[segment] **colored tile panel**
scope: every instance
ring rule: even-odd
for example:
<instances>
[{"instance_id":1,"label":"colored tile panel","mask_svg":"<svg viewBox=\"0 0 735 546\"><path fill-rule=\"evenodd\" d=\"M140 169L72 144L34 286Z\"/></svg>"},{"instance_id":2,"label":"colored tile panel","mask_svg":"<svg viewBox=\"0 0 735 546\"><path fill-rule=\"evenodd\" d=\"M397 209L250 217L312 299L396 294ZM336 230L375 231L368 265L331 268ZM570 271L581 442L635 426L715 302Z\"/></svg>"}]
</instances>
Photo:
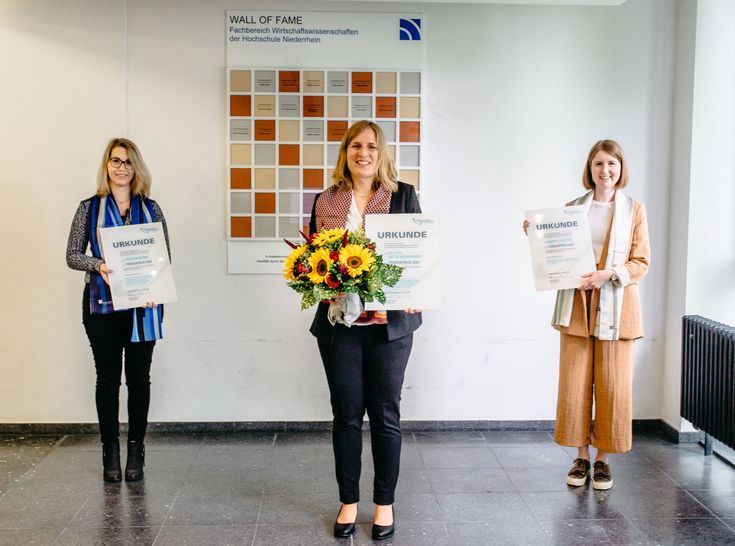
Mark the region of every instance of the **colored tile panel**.
<instances>
[{"instance_id":1,"label":"colored tile panel","mask_svg":"<svg viewBox=\"0 0 735 546\"><path fill-rule=\"evenodd\" d=\"M276 137L276 124L275 120L270 119L268 120L255 120L255 141L275 141Z\"/></svg>"},{"instance_id":2,"label":"colored tile panel","mask_svg":"<svg viewBox=\"0 0 735 546\"><path fill-rule=\"evenodd\" d=\"M324 173L323 169L303 169L303 187L311 189L322 189L324 184L323 180L324 178Z\"/></svg>"},{"instance_id":3,"label":"colored tile panel","mask_svg":"<svg viewBox=\"0 0 735 546\"><path fill-rule=\"evenodd\" d=\"M276 88L275 81L275 71L270 71L256 70L254 74L254 84L253 88L255 92L275 92Z\"/></svg>"},{"instance_id":4,"label":"colored tile panel","mask_svg":"<svg viewBox=\"0 0 735 546\"><path fill-rule=\"evenodd\" d=\"M419 142L420 138L420 122L416 122L400 121L400 142Z\"/></svg>"},{"instance_id":5,"label":"colored tile panel","mask_svg":"<svg viewBox=\"0 0 735 546\"><path fill-rule=\"evenodd\" d=\"M376 97L376 118L396 118L396 97Z\"/></svg>"},{"instance_id":6,"label":"colored tile panel","mask_svg":"<svg viewBox=\"0 0 735 546\"><path fill-rule=\"evenodd\" d=\"M263 168L259 169L255 169L255 189L267 189L271 190L276 188L276 173L275 169L271 168Z\"/></svg>"},{"instance_id":7,"label":"colored tile panel","mask_svg":"<svg viewBox=\"0 0 735 546\"><path fill-rule=\"evenodd\" d=\"M251 144L231 144L230 151L231 152L230 157L232 164L241 165L251 165Z\"/></svg>"},{"instance_id":8,"label":"colored tile panel","mask_svg":"<svg viewBox=\"0 0 735 546\"><path fill-rule=\"evenodd\" d=\"M341 141L348 128L348 121L327 121L327 141L337 142Z\"/></svg>"},{"instance_id":9,"label":"colored tile panel","mask_svg":"<svg viewBox=\"0 0 735 546\"><path fill-rule=\"evenodd\" d=\"M397 81L395 72L376 72L376 93L383 94L396 94L396 83Z\"/></svg>"},{"instance_id":10,"label":"colored tile panel","mask_svg":"<svg viewBox=\"0 0 735 546\"><path fill-rule=\"evenodd\" d=\"M300 131L300 122L292 120L280 120L279 123L279 141L299 141Z\"/></svg>"},{"instance_id":11,"label":"colored tile panel","mask_svg":"<svg viewBox=\"0 0 735 546\"><path fill-rule=\"evenodd\" d=\"M276 197L275 193L254 193L254 210L256 214L274 214L276 211Z\"/></svg>"},{"instance_id":12,"label":"colored tile panel","mask_svg":"<svg viewBox=\"0 0 735 546\"><path fill-rule=\"evenodd\" d=\"M230 70L230 92L251 93L251 70Z\"/></svg>"},{"instance_id":13,"label":"colored tile panel","mask_svg":"<svg viewBox=\"0 0 735 546\"><path fill-rule=\"evenodd\" d=\"M254 115L257 117L275 117L275 96L271 95L256 96L254 98Z\"/></svg>"},{"instance_id":14,"label":"colored tile panel","mask_svg":"<svg viewBox=\"0 0 735 546\"><path fill-rule=\"evenodd\" d=\"M324 117L324 96L303 96L303 117Z\"/></svg>"},{"instance_id":15,"label":"colored tile panel","mask_svg":"<svg viewBox=\"0 0 735 546\"><path fill-rule=\"evenodd\" d=\"M337 118L348 118L348 96L327 96L327 113L328 117Z\"/></svg>"},{"instance_id":16,"label":"colored tile panel","mask_svg":"<svg viewBox=\"0 0 735 546\"><path fill-rule=\"evenodd\" d=\"M230 115L235 116L251 116L251 95L230 95Z\"/></svg>"},{"instance_id":17,"label":"colored tile panel","mask_svg":"<svg viewBox=\"0 0 735 546\"><path fill-rule=\"evenodd\" d=\"M312 166L319 166L323 165L323 145L305 144L303 147L303 164Z\"/></svg>"},{"instance_id":18,"label":"colored tile panel","mask_svg":"<svg viewBox=\"0 0 735 546\"><path fill-rule=\"evenodd\" d=\"M248 238L252 237L252 218L248 216L244 217L230 217L231 227L231 236L234 238Z\"/></svg>"},{"instance_id":19,"label":"colored tile panel","mask_svg":"<svg viewBox=\"0 0 735 546\"><path fill-rule=\"evenodd\" d=\"M279 144L279 154L278 165L299 165L300 158L299 157L299 144Z\"/></svg>"},{"instance_id":20,"label":"colored tile panel","mask_svg":"<svg viewBox=\"0 0 735 546\"><path fill-rule=\"evenodd\" d=\"M328 93L348 93L348 73L344 71L334 72L330 71L327 76L328 88Z\"/></svg>"},{"instance_id":21,"label":"colored tile panel","mask_svg":"<svg viewBox=\"0 0 735 546\"><path fill-rule=\"evenodd\" d=\"M300 75L299 71L279 71L278 78L279 76L279 92L284 93L298 93L300 90Z\"/></svg>"},{"instance_id":22,"label":"colored tile panel","mask_svg":"<svg viewBox=\"0 0 735 546\"><path fill-rule=\"evenodd\" d=\"M231 189L251 189L251 168L230 168L230 177Z\"/></svg>"},{"instance_id":23,"label":"colored tile panel","mask_svg":"<svg viewBox=\"0 0 735 546\"><path fill-rule=\"evenodd\" d=\"M400 118L420 118L420 99L417 97L401 97L399 102L400 106Z\"/></svg>"},{"instance_id":24,"label":"colored tile panel","mask_svg":"<svg viewBox=\"0 0 735 546\"><path fill-rule=\"evenodd\" d=\"M303 71L303 89L304 93L324 93L324 71Z\"/></svg>"},{"instance_id":25,"label":"colored tile panel","mask_svg":"<svg viewBox=\"0 0 735 546\"><path fill-rule=\"evenodd\" d=\"M352 72L352 82L351 89L352 93L372 93L373 86L372 85L372 72Z\"/></svg>"}]
</instances>

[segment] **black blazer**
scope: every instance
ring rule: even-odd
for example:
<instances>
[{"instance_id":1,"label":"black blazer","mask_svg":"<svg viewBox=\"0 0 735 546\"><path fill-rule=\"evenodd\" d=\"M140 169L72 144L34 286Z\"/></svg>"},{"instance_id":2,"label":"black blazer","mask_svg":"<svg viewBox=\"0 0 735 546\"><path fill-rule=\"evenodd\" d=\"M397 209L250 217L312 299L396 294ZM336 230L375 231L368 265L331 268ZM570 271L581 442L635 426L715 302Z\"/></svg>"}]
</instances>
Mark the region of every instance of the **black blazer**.
<instances>
[{"instance_id":1,"label":"black blazer","mask_svg":"<svg viewBox=\"0 0 735 546\"><path fill-rule=\"evenodd\" d=\"M388 322L386 326L389 341L408 335L417 329L422 323L421 313L409 314L402 311L387 311ZM413 186L398 181L398 190L391 195L389 213L420 213L421 211L417 196ZM327 318L328 304L320 302L317 307L317 311L309 331L316 337L327 337L332 335L333 327ZM315 212L316 198L312 210L310 224L310 233L316 232L316 217Z\"/></svg>"}]
</instances>

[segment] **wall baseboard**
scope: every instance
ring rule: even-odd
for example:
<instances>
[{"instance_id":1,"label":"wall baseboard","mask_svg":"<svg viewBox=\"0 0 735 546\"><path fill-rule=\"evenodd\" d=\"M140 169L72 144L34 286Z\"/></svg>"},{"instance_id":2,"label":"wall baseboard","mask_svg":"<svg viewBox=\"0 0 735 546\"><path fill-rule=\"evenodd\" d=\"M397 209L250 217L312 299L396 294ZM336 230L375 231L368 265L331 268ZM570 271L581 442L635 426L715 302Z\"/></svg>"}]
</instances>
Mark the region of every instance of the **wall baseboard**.
<instances>
[{"instance_id":1,"label":"wall baseboard","mask_svg":"<svg viewBox=\"0 0 735 546\"><path fill-rule=\"evenodd\" d=\"M325 432L331 430L331 421L258 421L218 422L157 422L149 423L148 432L195 433L250 432ZM548 432L553 431L555 421L551 420L495 421L485 420L439 421L419 421L409 420L402 422L402 429L407 432L442 431L539 431ZM20 435L24 434L43 435L74 434L98 434L98 423L0 423L0 435ZM669 439L677 443L696 443L700 437L699 433L680 433L660 419L635 419L633 423L633 429L638 432L647 431L653 432L660 431ZM127 424L121 424L121 431L127 432Z\"/></svg>"}]
</instances>

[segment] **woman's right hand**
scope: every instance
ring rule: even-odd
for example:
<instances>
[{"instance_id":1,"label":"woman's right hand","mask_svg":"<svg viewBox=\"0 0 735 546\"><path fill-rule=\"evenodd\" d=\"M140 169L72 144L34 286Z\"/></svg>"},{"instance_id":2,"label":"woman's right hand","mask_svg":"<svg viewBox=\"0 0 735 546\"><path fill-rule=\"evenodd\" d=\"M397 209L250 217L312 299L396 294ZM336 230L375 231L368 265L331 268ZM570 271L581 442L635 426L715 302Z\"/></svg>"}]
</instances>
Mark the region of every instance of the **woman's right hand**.
<instances>
[{"instance_id":1,"label":"woman's right hand","mask_svg":"<svg viewBox=\"0 0 735 546\"><path fill-rule=\"evenodd\" d=\"M112 270L108 268L104 262L102 262L99 267L99 272L106 284L109 286L109 278L108 274L112 272Z\"/></svg>"},{"instance_id":2,"label":"woman's right hand","mask_svg":"<svg viewBox=\"0 0 735 546\"><path fill-rule=\"evenodd\" d=\"M530 225L531 224L527 221L529 220L524 220L523 225L523 230L526 235L528 234L528 229Z\"/></svg>"}]
</instances>

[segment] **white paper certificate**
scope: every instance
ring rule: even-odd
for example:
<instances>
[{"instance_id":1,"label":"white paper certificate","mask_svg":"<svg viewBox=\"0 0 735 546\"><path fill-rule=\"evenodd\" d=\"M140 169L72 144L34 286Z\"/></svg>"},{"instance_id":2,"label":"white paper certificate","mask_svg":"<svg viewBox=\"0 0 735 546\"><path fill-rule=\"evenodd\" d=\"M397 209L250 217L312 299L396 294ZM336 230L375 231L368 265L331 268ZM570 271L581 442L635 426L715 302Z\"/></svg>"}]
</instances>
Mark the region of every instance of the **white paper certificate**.
<instances>
[{"instance_id":1,"label":"white paper certificate","mask_svg":"<svg viewBox=\"0 0 735 546\"><path fill-rule=\"evenodd\" d=\"M366 310L402 310L410 307L422 309L438 309L440 305L440 280L439 233L438 218L432 214L368 214L365 218L365 233L376 245L376 252L383 256L384 262L402 267L403 271L399 282L393 287L383 286L386 297L385 306L377 302L366 303Z\"/></svg>"},{"instance_id":2,"label":"white paper certificate","mask_svg":"<svg viewBox=\"0 0 735 546\"><path fill-rule=\"evenodd\" d=\"M108 268L112 270L109 277L113 306L115 310L125 309L143 306L146 302L167 303L177 301L177 296L162 223L157 222L98 229L104 258Z\"/></svg>"},{"instance_id":3,"label":"white paper certificate","mask_svg":"<svg viewBox=\"0 0 735 546\"><path fill-rule=\"evenodd\" d=\"M597 270L596 268L590 232L587 219L585 206L570 206L558 208L532 210L526 211L526 218L529 223L528 236L534 275L535 287L537 291L578 288L582 282L581 275Z\"/></svg>"}]
</instances>

